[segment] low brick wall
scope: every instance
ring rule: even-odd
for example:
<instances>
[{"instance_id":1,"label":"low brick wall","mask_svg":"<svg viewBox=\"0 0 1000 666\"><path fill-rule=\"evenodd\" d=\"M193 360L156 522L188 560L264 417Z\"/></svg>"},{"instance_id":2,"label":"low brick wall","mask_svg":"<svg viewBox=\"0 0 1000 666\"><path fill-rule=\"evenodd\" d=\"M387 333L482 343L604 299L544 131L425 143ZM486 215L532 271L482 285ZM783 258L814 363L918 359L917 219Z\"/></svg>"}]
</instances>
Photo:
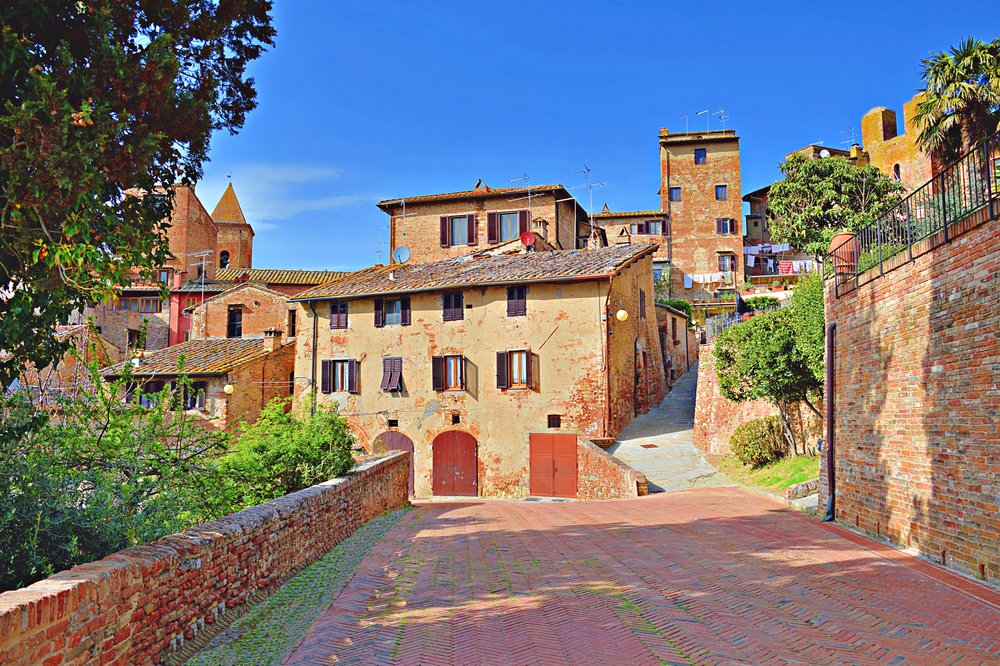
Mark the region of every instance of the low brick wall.
<instances>
[{"instance_id":1,"label":"low brick wall","mask_svg":"<svg viewBox=\"0 0 1000 666\"><path fill-rule=\"evenodd\" d=\"M632 498L647 494L647 483L645 475L627 465L590 441L581 439L578 442L578 499L599 499Z\"/></svg>"},{"instance_id":2,"label":"low brick wall","mask_svg":"<svg viewBox=\"0 0 1000 666\"><path fill-rule=\"evenodd\" d=\"M407 503L409 453L395 453L389 457L363 464L352 476L332 480L141 546L120 551L103 559L69 569L23 589L0 594L0 664L156 664L221 616L225 609L244 604L251 595L275 587L318 558L371 518Z\"/></svg>"},{"instance_id":3,"label":"low brick wall","mask_svg":"<svg viewBox=\"0 0 1000 666\"><path fill-rule=\"evenodd\" d=\"M790 486L786 489L785 495L787 500L802 498L818 492L819 478L804 481Z\"/></svg>"}]
</instances>

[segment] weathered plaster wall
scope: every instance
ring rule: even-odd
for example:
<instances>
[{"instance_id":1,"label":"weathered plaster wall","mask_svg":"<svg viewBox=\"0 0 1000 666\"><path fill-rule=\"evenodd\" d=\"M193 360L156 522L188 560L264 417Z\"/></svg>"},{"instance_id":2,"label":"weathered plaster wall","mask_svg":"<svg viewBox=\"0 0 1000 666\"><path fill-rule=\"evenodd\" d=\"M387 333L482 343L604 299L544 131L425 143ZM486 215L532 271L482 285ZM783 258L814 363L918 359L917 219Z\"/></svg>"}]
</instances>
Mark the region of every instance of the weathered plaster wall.
<instances>
[{"instance_id":1,"label":"weathered plaster wall","mask_svg":"<svg viewBox=\"0 0 1000 666\"><path fill-rule=\"evenodd\" d=\"M226 609L246 604L255 594L273 589L304 566L313 562L371 518L407 504L408 454L395 454L389 458L362 465L355 474L318 485L158 540L150 545L126 549L95 562L78 566L25 588L0 594L0 663L11 666L42 664L128 664L157 663L208 625L217 623Z\"/></svg>"},{"instance_id":2,"label":"weathered plaster wall","mask_svg":"<svg viewBox=\"0 0 1000 666\"><path fill-rule=\"evenodd\" d=\"M919 257L837 298L829 281L826 296L826 321L836 323L834 412L837 521L914 549L929 558L994 582L1000 579L1000 337L1000 227L982 211L969 219L967 229L951 228L951 243L937 237L925 245L937 245ZM826 505L826 470L824 458L820 503Z\"/></svg>"}]
</instances>

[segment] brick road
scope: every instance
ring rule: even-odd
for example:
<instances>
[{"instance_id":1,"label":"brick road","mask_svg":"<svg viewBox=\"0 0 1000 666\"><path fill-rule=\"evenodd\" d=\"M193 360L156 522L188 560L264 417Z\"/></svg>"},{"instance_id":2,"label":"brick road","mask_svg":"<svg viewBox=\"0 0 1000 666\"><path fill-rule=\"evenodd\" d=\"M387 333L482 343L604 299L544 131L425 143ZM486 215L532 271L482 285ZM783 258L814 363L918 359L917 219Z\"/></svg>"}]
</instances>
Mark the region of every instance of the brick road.
<instances>
[{"instance_id":1,"label":"brick road","mask_svg":"<svg viewBox=\"0 0 1000 666\"><path fill-rule=\"evenodd\" d=\"M410 512L377 544L344 589L285 662L292 664L360 663L399 664L902 664L1000 664L1000 592L776 505L769 500L734 488L703 488L631 500L559 503L502 502L427 503Z\"/></svg>"}]
</instances>

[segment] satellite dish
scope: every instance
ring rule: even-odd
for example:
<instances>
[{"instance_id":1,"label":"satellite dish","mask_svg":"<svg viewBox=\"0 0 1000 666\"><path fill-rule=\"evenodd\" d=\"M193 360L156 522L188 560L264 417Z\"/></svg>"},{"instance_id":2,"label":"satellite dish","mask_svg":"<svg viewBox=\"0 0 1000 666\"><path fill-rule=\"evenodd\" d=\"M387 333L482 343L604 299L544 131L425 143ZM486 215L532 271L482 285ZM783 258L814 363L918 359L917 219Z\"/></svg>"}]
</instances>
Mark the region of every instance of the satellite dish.
<instances>
[{"instance_id":1,"label":"satellite dish","mask_svg":"<svg viewBox=\"0 0 1000 666\"><path fill-rule=\"evenodd\" d=\"M536 241L536 235L532 232L526 231L520 235L520 240L523 245L530 247L534 245Z\"/></svg>"},{"instance_id":2,"label":"satellite dish","mask_svg":"<svg viewBox=\"0 0 1000 666\"><path fill-rule=\"evenodd\" d=\"M819 154L821 158L827 158L831 155L830 151L826 149L822 149Z\"/></svg>"},{"instance_id":3,"label":"satellite dish","mask_svg":"<svg viewBox=\"0 0 1000 666\"><path fill-rule=\"evenodd\" d=\"M397 263L402 264L406 262L410 258L411 254L409 248L405 246L400 246L393 251L392 256L393 261Z\"/></svg>"}]
</instances>

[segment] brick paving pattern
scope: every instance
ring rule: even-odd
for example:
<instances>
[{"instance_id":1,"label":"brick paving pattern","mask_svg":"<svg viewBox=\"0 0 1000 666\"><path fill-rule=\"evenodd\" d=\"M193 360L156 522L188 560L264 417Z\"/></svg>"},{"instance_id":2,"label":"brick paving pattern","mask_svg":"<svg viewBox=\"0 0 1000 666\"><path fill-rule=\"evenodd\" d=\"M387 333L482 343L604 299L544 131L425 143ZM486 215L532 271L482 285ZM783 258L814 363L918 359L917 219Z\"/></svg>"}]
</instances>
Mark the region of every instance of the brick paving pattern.
<instances>
[{"instance_id":1,"label":"brick paving pattern","mask_svg":"<svg viewBox=\"0 0 1000 666\"><path fill-rule=\"evenodd\" d=\"M424 504L407 514L373 549L340 594L286 660L287 664L768 664L976 664L1000 662L1000 593L893 551L889 557L867 546L874 544L735 488L700 488L629 500L535 504L499 501Z\"/></svg>"}]
</instances>

